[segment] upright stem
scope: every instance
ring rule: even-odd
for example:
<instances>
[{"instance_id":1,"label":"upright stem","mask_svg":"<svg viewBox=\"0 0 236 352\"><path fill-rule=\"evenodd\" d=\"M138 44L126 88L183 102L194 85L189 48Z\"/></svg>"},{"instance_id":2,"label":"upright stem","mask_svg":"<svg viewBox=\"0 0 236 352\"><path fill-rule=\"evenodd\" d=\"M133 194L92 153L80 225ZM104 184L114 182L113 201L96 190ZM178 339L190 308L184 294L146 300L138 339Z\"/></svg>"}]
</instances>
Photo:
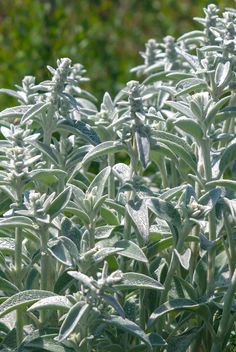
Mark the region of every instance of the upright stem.
<instances>
[{"instance_id":1,"label":"upright stem","mask_svg":"<svg viewBox=\"0 0 236 352\"><path fill-rule=\"evenodd\" d=\"M204 169L205 177L207 181L211 181L212 177L211 161L210 152L210 144L208 139L204 138L201 142L201 155L204 167ZM208 256L208 260L207 283L207 294L211 294L214 289L214 284L215 262L215 247L213 247L209 249ZM209 230L209 240L213 242L216 238L216 220L215 209L213 208L210 212L208 216Z\"/></svg>"}]
</instances>

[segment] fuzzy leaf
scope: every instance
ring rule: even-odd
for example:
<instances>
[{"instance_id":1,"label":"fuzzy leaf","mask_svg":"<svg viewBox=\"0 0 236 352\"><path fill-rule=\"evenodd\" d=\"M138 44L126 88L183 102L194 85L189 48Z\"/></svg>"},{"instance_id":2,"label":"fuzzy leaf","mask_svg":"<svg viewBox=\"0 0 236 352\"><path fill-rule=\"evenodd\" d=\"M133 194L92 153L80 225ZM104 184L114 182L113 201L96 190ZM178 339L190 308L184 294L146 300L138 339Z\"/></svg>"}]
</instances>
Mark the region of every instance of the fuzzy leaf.
<instances>
[{"instance_id":1,"label":"fuzzy leaf","mask_svg":"<svg viewBox=\"0 0 236 352\"><path fill-rule=\"evenodd\" d=\"M221 176L224 172L229 166L232 163L236 160L236 143L234 143L225 148L224 150L220 160L219 169L221 174Z\"/></svg>"},{"instance_id":2,"label":"fuzzy leaf","mask_svg":"<svg viewBox=\"0 0 236 352\"><path fill-rule=\"evenodd\" d=\"M118 328L135 336L142 340L149 348L151 350L152 348L148 335L145 334L145 333L138 325L131 321L130 320L121 318L121 317L111 315L103 318L102 321L107 324L115 326Z\"/></svg>"},{"instance_id":3,"label":"fuzzy leaf","mask_svg":"<svg viewBox=\"0 0 236 352\"><path fill-rule=\"evenodd\" d=\"M21 106L10 107L12 108L7 108L4 110L0 112L0 118L14 118L19 117L27 112L32 106L33 105L19 105Z\"/></svg>"},{"instance_id":4,"label":"fuzzy leaf","mask_svg":"<svg viewBox=\"0 0 236 352\"><path fill-rule=\"evenodd\" d=\"M91 308L89 304L83 304L83 302L77 302L69 311L61 327L59 332L58 341L60 342L64 340L73 332L76 327L84 317L88 315L88 313L91 309Z\"/></svg>"},{"instance_id":5,"label":"fuzzy leaf","mask_svg":"<svg viewBox=\"0 0 236 352\"><path fill-rule=\"evenodd\" d=\"M137 148L139 159L144 169L146 168L149 161L150 143L149 137L145 131L140 127L136 132L135 135L136 140Z\"/></svg>"},{"instance_id":6,"label":"fuzzy leaf","mask_svg":"<svg viewBox=\"0 0 236 352\"><path fill-rule=\"evenodd\" d=\"M23 117L22 115L21 124L23 124L27 122L27 121L33 118L38 114L47 110L47 109L51 104L50 102L48 103L43 102L42 104L41 102L34 105L24 113Z\"/></svg>"},{"instance_id":7,"label":"fuzzy leaf","mask_svg":"<svg viewBox=\"0 0 236 352\"><path fill-rule=\"evenodd\" d=\"M20 307L23 308L26 306L31 304L43 298L50 297L54 295L54 293L52 292L41 290L27 290L29 291L24 291L17 293L9 298L0 305L0 317L1 317L16 309Z\"/></svg>"},{"instance_id":8,"label":"fuzzy leaf","mask_svg":"<svg viewBox=\"0 0 236 352\"><path fill-rule=\"evenodd\" d=\"M158 318L166 314L171 312L188 311L201 316L204 320L208 321L210 316L210 312L209 309L206 304L200 304L188 299L176 299L169 301L162 305L157 308L151 315L149 319L148 325L149 327L155 323Z\"/></svg>"},{"instance_id":9,"label":"fuzzy leaf","mask_svg":"<svg viewBox=\"0 0 236 352\"><path fill-rule=\"evenodd\" d=\"M35 228L35 224L34 223L30 218L23 216L11 216L13 217L4 218L0 219L0 228L7 228L16 227L33 229Z\"/></svg>"},{"instance_id":10,"label":"fuzzy leaf","mask_svg":"<svg viewBox=\"0 0 236 352\"><path fill-rule=\"evenodd\" d=\"M122 143L115 141L117 142L110 141L106 141L96 146L90 151L87 154L82 161L82 164L85 164L92 161L92 160L97 158L98 157L106 155L110 153L115 153L124 150L124 146Z\"/></svg>"},{"instance_id":11,"label":"fuzzy leaf","mask_svg":"<svg viewBox=\"0 0 236 352\"><path fill-rule=\"evenodd\" d=\"M201 128L197 122L191 119L187 118L178 118L174 123L174 124L185 132L197 139L202 139L203 135L203 132Z\"/></svg>"},{"instance_id":12,"label":"fuzzy leaf","mask_svg":"<svg viewBox=\"0 0 236 352\"><path fill-rule=\"evenodd\" d=\"M52 309L56 310L59 309L63 309L67 310L70 309L71 305L70 301L64 296L51 296L53 297L48 297L41 299L35 303L29 308L28 307L28 311L38 310L45 309Z\"/></svg>"},{"instance_id":13,"label":"fuzzy leaf","mask_svg":"<svg viewBox=\"0 0 236 352\"><path fill-rule=\"evenodd\" d=\"M140 199L141 200L135 201L130 201L126 204L126 208L140 236L142 237L144 241L148 241L149 232L149 228L148 209L145 201Z\"/></svg>"},{"instance_id":14,"label":"fuzzy leaf","mask_svg":"<svg viewBox=\"0 0 236 352\"><path fill-rule=\"evenodd\" d=\"M119 252L119 255L133 259L139 261L146 263L148 262L148 260L141 248L138 245L131 241L121 240L117 242L114 244L115 248L122 248L124 249Z\"/></svg>"},{"instance_id":15,"label":"fuzzy leaf","mask_svg":"<svg viewBox=\"0 0 236 352\"><path fill-rule=\"evenodd\" d=\"M102 170L97 174L91 183L86 192L88 194L92 191L95 186L97 188L96 193L96 198L95 196L96 201L97 201L101 198L108 178L111 172L111 167L109 166Z\"/></svg>"},{"instance_id":16,"label":"fuzzy leaf","mask_svg":"<svg viewBox=\"0 0 236 352\"><path fill-rule=\"evenodd\" d=\"M145 275L140 273L130 272L123 274L123 278L121 282L118 284L114 285L116 288L121 290L126 289L148 289L163 290L164 288L160 283L151 277Z\"/></svg>"},{"instance_id":17,"label":"fuzzy leaf","mask_svg":"<svg viewBox=\"0 0 236 352\"><path fill-rule=\"evenodd\" d=\"M72 191L71 187L68 187L57 196L46 209L47 214L54 218L56 216L65 208L69 201L71 196Z\"/></svg>"}]
</instances>

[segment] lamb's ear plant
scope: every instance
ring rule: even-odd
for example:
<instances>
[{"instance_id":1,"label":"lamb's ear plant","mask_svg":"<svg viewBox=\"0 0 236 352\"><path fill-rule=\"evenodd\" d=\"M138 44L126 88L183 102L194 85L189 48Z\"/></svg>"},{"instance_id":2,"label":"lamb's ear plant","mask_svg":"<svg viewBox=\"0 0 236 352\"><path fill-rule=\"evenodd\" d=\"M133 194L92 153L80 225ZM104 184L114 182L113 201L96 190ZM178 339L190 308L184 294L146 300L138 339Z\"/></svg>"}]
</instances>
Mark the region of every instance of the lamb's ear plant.
<instances>
[{"instance_id":1,"label":"lamb's ear plant","mask_svg":"<svg viewBox=\"0 0 236 352\"><path fill-rule=\"evenodd\" d=\"M150 38L142 55L145 62L132 70L136 76L113 98L106 92L101 103L83 87L85 69L79 64L73 65L68 57L58 60L56 69L48 67L52 78L37 85L35 77L26 76L16 90L4 89L0 91L16 98L17 105L1 111L0 174L0 351L96 352L113 351L221 352L234 350L236 274L235 250L236 186L235 174L236 146L235 124L236 104L236 11L228 8L222 15L216 5L210 5L204 10L205 18L195 18L202 25L202 29L183 34L180 38L165 37L162 44Z\"/></svg>"}]
</instances>

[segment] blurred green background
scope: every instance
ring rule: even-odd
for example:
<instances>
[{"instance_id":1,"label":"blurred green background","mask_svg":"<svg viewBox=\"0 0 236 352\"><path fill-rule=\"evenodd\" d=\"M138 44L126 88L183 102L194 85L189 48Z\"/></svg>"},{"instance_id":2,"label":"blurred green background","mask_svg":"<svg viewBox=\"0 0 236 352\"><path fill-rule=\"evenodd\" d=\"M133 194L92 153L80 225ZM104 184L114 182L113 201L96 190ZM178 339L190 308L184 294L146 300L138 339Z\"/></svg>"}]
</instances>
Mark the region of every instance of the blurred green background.
<instances>
[{"instance_id":1,"label":"blurred green background","mask_svg":"<svg viewBox=\"0 0 236 352\"><path fill-rule=\"evenodd\" d=\"M90 83L86 84L86 88L99 98L108 90L113 96L126 82L134 77L129 73L130 68L143 62L138 53L144 49L145 42L150 38L160 39L169 34L176 37L189 30L199 28L198 24L193 20L193 16L203 16L202 8L213 1L199 0L50 0L0 0L0 87L11 88L20 83L24 75L33 75L37 76L37 82L50 77L45 65L56 66L56 59L62 57L70 57L73 61L82 63L88 71L88 75L91 79ZM0 100L0 110L12 103L11 99L1 93ZM229 6L234 7L235 1L221 0L213 2L222 8Z\"/></svg>"}]
</instances>

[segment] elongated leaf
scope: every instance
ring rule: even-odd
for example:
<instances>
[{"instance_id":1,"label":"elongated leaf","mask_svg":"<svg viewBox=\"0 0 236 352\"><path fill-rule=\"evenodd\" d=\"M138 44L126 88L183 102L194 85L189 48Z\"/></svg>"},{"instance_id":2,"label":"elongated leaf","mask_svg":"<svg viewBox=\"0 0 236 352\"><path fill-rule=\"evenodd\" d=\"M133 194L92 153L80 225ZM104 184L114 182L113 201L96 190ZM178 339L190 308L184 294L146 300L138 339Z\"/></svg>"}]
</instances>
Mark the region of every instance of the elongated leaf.
<instances>
[{"instance_id":1,"label":"elongated leaf","mask_svg":"<svg viewBox=\"0 0 236 352\"><path fill-rule=\"evenodd\" d=\"M232 180L227 180L222 179L218 180L212 181L206 183L207 188L208 186L213 187L224 187L228 189L230 189L234 191L236 191L236 181Z\"/></svg>"},{"instance_id":2,"label":"elongated leaf","mask_svg":"<svg viewBox=\"0 0 236 352\"><path fill-rule=\"evenodd\" d=\"M234 144L229 145L224 151L221 157L219 167L220 173L223 174L224 172L230 164L236 160L236 143L232 143Z\"/></svg>"},{"instance_id":3,"label":"elongated leaf","mask_svg":"<svg viewBox=\"0 0 236 352\"><path fill-rule=\"evenodd\" d=\"M77 302L70 310L67 315L60 329L59 334L58 341L60 342L64 340L73 332L76 327L80 322L80 321L85 315L86 317L91 309L91 308L89 304L83 304L83 302Z\"/></svg>"},{"instance_id":4,"label":"elongated leaf","mask_svg":"<svg viewBox=\"0 0 236 352\"><path fill-rule=\"evenodd\" d=\"M181 254L175 249L174 249L176 256L177 256L180 263L182 267L186 270L188 270L190 265L191 251L189 248L182 254Z\"/></svg>"},{"instance_id":5,"label":"elongated leaf","mask_svg":"<svg viewBox=\"0 0 236 352\"><path fill-rule=\"evenodd\" d=\"M225 63L219 63L217 66L215 73L215 82L217 87L220 87L227 83L230 72L230 62L228 61Z\"/></svg>"},{"instance_id":6,"label":"elongated leaf","mask_svg":"<svg viewBox=\"0 0 236 352\"><path fill-rule=\"evenodd\" d=\"M1 291L5 292L8 295L14 294L18 292L19 292L19 290L14 284L7 280L1 277L0 278L0 283Z\"/></svg>"},{"instance_id":7,"label":"elongated leaf","mask_svg":"<svg viewBox=\"0 0 236 352\"><path fill-rule=\"evenodd\" d=\"M88 124L83 121L68 119L64 119L66 120L58 121L57 126L57 130L62 130L73 133L75 135L82 137L85 141L90 143L94 145L99 145L100 141L100 139L97 134Z\"/></svg>"},{"instance_id":8,"label":"elongated leaf","mask_svg":"<svg viewBox=\"0 0 236 352\"><path fill-rule=\"evenodd\" d=\"M207 126L211 126L210 125L213 121L216 116L216 115L221 108L227 103L230 97L231 96L227 96L225 97L224 97L217 102L212 103L208 109L206 117L206 120Z\"/></svg>"},{"instance_id":9,"label":"elongated leaf","mask_svg":"<svg viewBox=\"0 0 236 352\"><path fill-rule=\"evenodd\" d=\"M36 170L32 170L29 174L29 176L32 180L36 180L41 182L45 184L46 185L50 185L54 183L58 182L59 179L66 177L66 175L67 175L65 171L58 169L34 169Z\"/></svg>"},{"instance_id":10,"label":"elongated leaf","mask_svg":"<svg viewBox=\"0 0 236 352\"><path fill-rule=\"evenodd\" d=\"M125 318L125 313L122 307L118 301L119 300L116 300L113 296L105 294L102 294L101 296L107 304L113 307L119 315L123 318Z\"/></svg>"},{"instance_id":11,"label":"elongated leaf","mask_svg":"<svg viewBox=\"0 0 236 352\"><path fill-rule=\"evenodd\" d=\"M150 277L140 273L129 272L123 274L123 278L121 282L118 284L114 285L116 288L121 289L148 289L163 290L164 288L159 282L154 279Z\"/></svg>"},{"instance_id":12,"label":"elongated leaf","mask_svg":"<svg viewBox=\"0 0 236 352\"><path fill-rule=\"evenodd\" d=\"M136 131L135 136L136 140L137 148L139 159L144 169L146 168L149 161L150 143L150 139L146 132L141 128L140 127L138 131Z\"/></svg>"},{"instance_id":13,"label":"elongated leaf","mask_svg":"<svg viewBox=\"0 0 236 352\"><path fill-rule=\"evenodd\" d=\"M40 151L48 158L49 158L52 163L56 166L59 167L58 165L59 163L58 159L55 153L52 148L48 145L39 141L30 141L30 145L31 144Z\"/></svg>"},{"instance_id":14,"label":"elongated leaf","mask_svg":"<svg viewBox=\"0 0 236 352\"><path fill-rule=\"evenodd\" d=\"M194 341L202 330L202 327L198 328L194 328L187 331L180 335L171 337L172 338L168 339L168 343L167 352L186 352L191 343Z\"/></svg>"},{"instance_id":15,"label":"elongated leaf","mask_svg":"<svg viewBox=\"0 0 236 352\"><path fill-rule=\"evenodd\" d=\"M151 350L152 348L148 335L145 334L145 333L138 325L131 321L127 319L124 319L120 317L111 315L111 316L103 318L102 321L107 324L116 326L116 327L129 333L137 337L143 341Z\"/></svg>"},{"instance_id":16,"label":"elongated leaf","mask_svg":"<svg viewBox=\"0 0 236 352\"><path fill-rule=\"evenodd\" d=\"M78 208L73 207L69 206L68 206L64 208L65 212L67 212L72 214L76 216L84 223L88 224L90 223L90 219L86 213ZM69 204L70 206L70 203Z\"/></svg>"},{"instance_id":17,"label":"elongated leaf","mask_svg":"<svg viewBox=\"0 0 236 352\"><path fill-rule=\"evenodd\" d=\"M86 163L90 162L98 157L109 154L110 153L114 153L119 152L126 149L125 148L124 145L119 142L108 141L100 144L95 147L90 151L87 154L82 161L82 164L86 164Z\"/></svg>"},{"instance_id":18,"label":"elongated leaf","mask_svg":"<svg viewBox=\"0 0 236 352\"><path fill-rule=\"evenodd\" d=\"M115 248L122 248L124 249L119 252L119 255L123 256L139 261L146 263L148 262L148 260L141 248L138 245L131 241L121 240L117 242L114 244Z\"/></svg>"},{"instance_id":19,"label":"elongated leaf","mask_svg":"<svg viewBox=\"0 0 236 352\"><path fill-rule=\"evenodd\" d=\"M35 303L29 308L28 307L28 311L38 310L45 309L55 309L53 310L62 309L69 310L71 306L71 304L69 300L64 296L55 296L54 294L54 296L41 299Z\"/></svg>"},{"instance_id":20,"label":"elongated leaf","mask_svg":"<svg viewBox=\"0 0 236 352\"><path fill-rule=\"evenodd\" d=\"M97 174L88 188L86 193L88 194L96 187L96 196L95 198L97 202L102 196L106 183L111 172L111 167L109 166L105 168L98 174Z\"/></svg>"},{"instance_id":21,"label":"elongated leaf","mask_svg":"<svg viewBox=\"0 0 236 352\"><path fill-rule=\"evenodd\" d=\"M35 224L34 223L30 218L23 216L11 216L13 217L4 218L0 219L0 228L7 228L16 227L33 229L35 228Z\"/></svg>"},{"instance_id":22,"label":"elongated leaf","mask_svg":"<svg viewBox=\"0 0 236 352\"><path fill-rule=\"evenodd\" d=\"M26 111L22 117L21 122L23 124L27 122L29 120L33 118L38 114L47 110L47 108L52 104L50 103L41 102L34 105L29 109Z\"/></svg>"},{"instance_id":23,"label":"elongated leaf","mask_svg":"<svg viewBox=\"0 0 236 352\"><path fill-rule=\"evenodd\" d=\"M32 106L33 105L21 105L19 106L8 108L0 112L0 118L12 118L19 117L28 111Z\"/></svg>"},{"instance_id":24,"label":"elongated leaf","mask_svg":"<svg viewBox=\"0 0 236 352\"><path fill-rule=\"evenodd\" d=\"M203 132L201 128L197 122L191 119L187 118L178 118L174 123L174 124L185 132L197 139L202 139L203 135Z\"/></svg>"},{"instance_id":25,"label":"elongated leaf","mask_svg":"<svg viewBox=\"0 0 236 352\"><path fill-rule=\"evenodd\" d=\"M179 102L167 101L166 104L167 105L171 107L178 112L187 117L191 119L194 119L194 116L191 110L185 105L184 104Z\"/></svg>"},{"instance_id":26,"label":"elongated leaf","mask_svg":"<svg viewBox=\"0 0 236 352\"><path fill-rule=\"evenodd\" d=\"M53 339L54 336L50 335L46 336L38 337L28 342L25 342L19 347L18 352L28 352L32 351L43 352L74 352L71 348L64 346Z\"/></svg>"},{"instance_id":27,"label":"elongated leaf","mask_svg":"<svg viewBox=\"0 0 236 352\"><path fill-rule=\"evenodd\" d=\"M215 188L206 193L200 198L199 199L199 204L213 208L221 196L222 192L221 188Z\"/></svg>"},{"instance_id":28,"label":"elongated leaf","mask_svg":"<svg viewBox=\"0 0 236 352\"><path fill-rule=\"evenodd\" d=\"M50 240L48 243L48 250L52 255L54 257L61 263L66 265L71 266L75 264L79 261L79 254L78 249L76 245L73 241L68 238L64 236L60 236L60 237L54 240Z\"/></svg>"},{"instance_id":29,"label":"elongated leaf","mask_svg":"<svg viewBox=\"0 0 236 352\"><path fill-rule=\"evenodd\" d=\"M168 302L167 302L156 309L151 315L149 319L148 325L149 327L155 323L158 318L164 315L174 311L178 312L181 311L188 311L201 316L204 320L208 321L210 317L210 313L209 309L206 304L199 304L194 301L187 299L175 299Z\"/></svg>"},{"instance_id":30,"label":"elongated leaf","mask_svg":"<svg viewBox=\"0 0 236 352\"><path fill-rule=\"evenodd\" d=\"M180 216L178 212L171 203L158 198L153 197L149 199L147 203L149 208L159 217L164 220L171 224L172 224L178 228L179 228L181 224L181 220Z\"/></svg>"},{"instance_id":31,"label":"elongated leaf","mask_svg":"<svg viewBox=\"0 0 236 352\"><path fill-rule=\"evenodd\" d=\"M24 291L17 293L9 298L0 305L0 317L1 317L16 309L20 307L23 308L31 304L40 299L53 296L55 294L52 292L41 290L27 290L29 291Z\"/></svg>"},{"instance_id":32,"label":"elongated leaf","mask_svg":"<svg viewBox=\"0 0 236 352\"><path fill-rule=\"evenodd\" d=\"M70 199L72 191L71 187L68 187L57 196L47 208L46 210L47 214L53 217L57 216L66 206L68 203Z\"/></svg>"},{"instance_id":33,"label":"elongated leaf","mask_svg":"<svg viewBox=\"0 0 236 352\"><path fill-rule=\"evenodd\" d=\"M146 203L144 200L139 200L135 202L134 201L130 201L126 204L126 208L138 232L145 242L146 241L148 240L149 232L149 228L148 209Z\"/></svg>"}]
</instances>

